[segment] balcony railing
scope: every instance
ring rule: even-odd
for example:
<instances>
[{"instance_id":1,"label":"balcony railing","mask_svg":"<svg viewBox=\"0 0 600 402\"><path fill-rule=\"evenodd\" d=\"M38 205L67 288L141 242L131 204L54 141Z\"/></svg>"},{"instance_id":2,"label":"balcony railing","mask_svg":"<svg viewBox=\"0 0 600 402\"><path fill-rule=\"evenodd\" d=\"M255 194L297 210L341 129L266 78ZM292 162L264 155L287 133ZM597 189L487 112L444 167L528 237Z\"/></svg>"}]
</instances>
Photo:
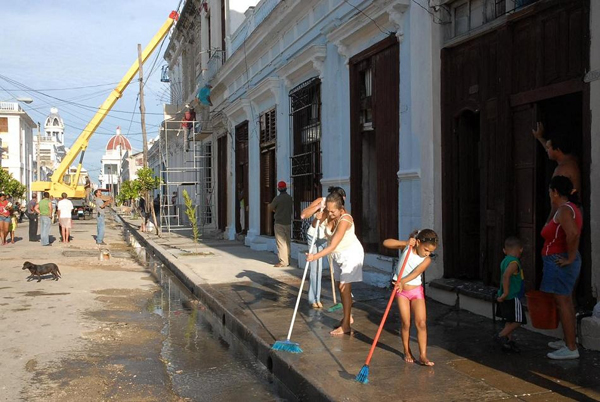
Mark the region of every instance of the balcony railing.
<instances>
[{"instance_id":1,"label":"balcony railing","mask_svg":"<svg viewBox=\"0 0 600 402\"><path fill-rule=\"evenodd\" d=\"M223 50L213 50L207 66L207 70L205 74L204 81L206 83L210 82L219 70L223 63Z\"/></svg>"},{"instance_id":2,"label":"balcony railing","mask_svg":"<svg viewBox=\"0 0 600 402\"><path fill-rule=\"evenodd\" d=\"M18 103L14 102L0 102L0 110L5 111L7 111L22 112L23 110Z\"/></svg>"}]
</instances>

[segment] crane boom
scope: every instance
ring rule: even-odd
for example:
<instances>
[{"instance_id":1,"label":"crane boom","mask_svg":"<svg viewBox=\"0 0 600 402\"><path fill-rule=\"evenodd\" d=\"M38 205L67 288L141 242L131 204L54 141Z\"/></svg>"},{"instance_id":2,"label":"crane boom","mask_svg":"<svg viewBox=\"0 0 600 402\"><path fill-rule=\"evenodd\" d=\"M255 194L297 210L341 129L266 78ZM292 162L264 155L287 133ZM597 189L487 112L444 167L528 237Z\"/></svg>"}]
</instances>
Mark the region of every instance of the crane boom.
<instances>
[{"instance_id":1,"label":"crane boom","mask_svg":"<svg viewBox=\"0 0 600 402\"><path fill-rule=\"evenodd\" d=\"M118 100L133 78L138 73L139 67L139 63L137 59L132 65L119 83L113 90L81 133L52 175L49 182L39 181L32 183L32 191L48 191L52 195L59 197L64 192L71 198L85 198L85 190L83 186L79 185L79 177L81 170L84 155L89 143L90 138ZM153 52L160 42L165 38L173 24L177 21L179 16L176 11L172 11L167 20L142 52L142 63L144 63ZM69 171L70 167L80 153L81 153L76 173L70 178L69 183L65 182L64 177Z\"/></svg>"}]
</instances>

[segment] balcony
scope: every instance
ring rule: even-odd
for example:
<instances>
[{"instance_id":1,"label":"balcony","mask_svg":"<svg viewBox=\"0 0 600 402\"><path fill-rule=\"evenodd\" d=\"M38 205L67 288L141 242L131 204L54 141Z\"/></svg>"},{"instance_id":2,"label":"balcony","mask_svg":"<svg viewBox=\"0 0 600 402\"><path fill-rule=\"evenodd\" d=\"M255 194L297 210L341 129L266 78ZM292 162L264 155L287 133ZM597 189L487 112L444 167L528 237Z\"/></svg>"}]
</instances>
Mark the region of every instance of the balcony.
<instances>
[{"instance_id":1,"label":"balcony","mask_svg":"<svg viewBox=\"0 0 600 402\"><path fill-rule=\"evenodd\" d=\"M23 112L23 110L17 102L0 102L0 111L2 111Z\"/></svg>"},{"instance_id":2,"label":"balcony","mask_svg":"<svg viewBox=\"0 0 600 402\"><path fill-rule=\"evenodd\" d=\"M223 50L212 50L212 53L208 62L207 69L205 73L204 80L205 83L209 83L212 79L216 75L223 63Z\"/></svg>"}]
</instances>

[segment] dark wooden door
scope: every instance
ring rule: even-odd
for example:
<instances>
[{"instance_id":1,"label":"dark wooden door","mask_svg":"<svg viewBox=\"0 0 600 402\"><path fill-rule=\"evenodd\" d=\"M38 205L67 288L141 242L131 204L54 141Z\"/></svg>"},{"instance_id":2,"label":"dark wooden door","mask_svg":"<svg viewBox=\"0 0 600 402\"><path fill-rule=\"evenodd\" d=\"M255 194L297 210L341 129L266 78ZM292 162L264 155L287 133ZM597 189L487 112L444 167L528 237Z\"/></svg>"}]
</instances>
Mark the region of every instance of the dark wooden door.
<instances>
[{"instance_id":1,"label":"dark wooden door","mask_svg":"<svg viewBox=\"0 0 600 402\"><path fill-rule=\"evenodd\" d=\"M248 120L235 127L235 153L236 197L237 201L236 214L236 232L246 234L249 226L249 211L248 200L249 182L248 178L249 174L249 158L248 154L249 150L248 139Z\"/></svg>"},{"instance_id":2,"label":"dark wooden door","mask_svg":"<svg viewBox=\"0 0 600 402\"><path fill-rule=\"evenodd\" d=\"M481 240L480 225L481 176L480 139L480 113L465 111L459 115L456 121L455 135L457 148L457 198L456 202L458 217L458 236L456 240L458 257L460 262L457 276L469 279L480 279L480 250L478 246Z\"/></svg>"},{"instance_id":3,"label":"dark wooden door","mask_svg":"<svg viewBox=\"0 0 600 402\"><path fill-rule=\"evenodd\" d=\"M227 223L227 155L228 151L227 146L227 134L218 138L217 143L218 150L217 157L217 175L218 197L217 204L218 202L218 209L217 224L219 230L225 230Z\"/></svg>"},{"instance_id":4,"label":"dark wooden door","mask_svg":"<svg viewBox=\"0 0 600 402\"><path fill-rule=\"evenodd\" d=\"M537 149L539 145L532 135L531 131L537 120L535 104L527 104L512 108L512 169L513 185L506 188L513 194L509 198L512 208L512 219L517 235L523 243L524 249L521 260L525 275L525 283L526 289L535 289L537 274L536 270L538 233L536 222L536 189L538 185L537 174L538 154Z\"/></svg>"},{"instance_id":5,"label":"dark wooden door","mask_svg":"<svg viewBox=\"0 0 600 402\"><path fill-rule=\"evenodd\" d=\"M351 144L351 179L353 216L355 220L356 232L366 251L394 255L382 246L383 239L398 237L398 185L397 172L399 168L399 47L395 37L391 37L375 45L351 59L350 64ZM372 94L365 99L364 92L372 87ZM364 69L371 69L371 74L365 73ZM372 111L372 125L368 120Z\"/></svg>"},{"instance_id":6,"label":"dark wooden door","mask_svg":"<svg viewBox=\"0 0 600 402\"><path fill-rule=\"evenodd\" d=\"M274 224L273 213L268 210L268 206L275 196L276 194L276 173L275 152L275 148L262 149L260 158L261 178L261 234L270 236L274 236Z\"/></svg>"}]
</instances>

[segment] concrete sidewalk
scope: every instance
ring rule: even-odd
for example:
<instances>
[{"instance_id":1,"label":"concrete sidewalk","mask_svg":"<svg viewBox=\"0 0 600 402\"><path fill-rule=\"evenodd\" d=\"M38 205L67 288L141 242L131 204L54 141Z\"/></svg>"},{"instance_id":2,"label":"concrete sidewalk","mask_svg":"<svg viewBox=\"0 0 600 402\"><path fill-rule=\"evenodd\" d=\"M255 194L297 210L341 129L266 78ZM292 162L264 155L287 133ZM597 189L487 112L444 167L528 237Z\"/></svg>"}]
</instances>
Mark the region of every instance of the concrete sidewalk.
<instances>
[{"instance_id":1,"label":"concrete sidewalk","mask_svg":"<svg viewBox=\"0 0 600 402\"><path fill-rule=\"evenodd\" d=\"M363 365L390 295L389 291L360 283L353 287L354 298L354 336L332 337L328 333L341 318L341 310L329 314L326 309L333 304L328 270L324 272L322 287L324 310L311 309L304 293L291 340L299 343L304 352L296 355L283 352L273 352L270 348L273 343L286 337L302 275L302 268L273 268L276 256L269 252L253 251L238 242L207 239L197 245L183 234L164 233L161 238L137 232L139 221L124 219L124 226L130 230L135 242L144 246L158 258L221 319L223 324L245 343L264 365L270 370L301 400L366 401L396 400L451 401L465 400L590 401L600 399L600 353L580 349L581 359L572 361L553 361L546 358L548 337L521 329L515 335L522 350L521 354L506 354L497 349L491 336L500 329L501 323L428 300L428 357L437 364L430 368L402 361L398 307L393 307L370 365L369 384L365 385L353 381ZM413 327L412 354L419 355Z\"/></svg>"}]
</instances>

